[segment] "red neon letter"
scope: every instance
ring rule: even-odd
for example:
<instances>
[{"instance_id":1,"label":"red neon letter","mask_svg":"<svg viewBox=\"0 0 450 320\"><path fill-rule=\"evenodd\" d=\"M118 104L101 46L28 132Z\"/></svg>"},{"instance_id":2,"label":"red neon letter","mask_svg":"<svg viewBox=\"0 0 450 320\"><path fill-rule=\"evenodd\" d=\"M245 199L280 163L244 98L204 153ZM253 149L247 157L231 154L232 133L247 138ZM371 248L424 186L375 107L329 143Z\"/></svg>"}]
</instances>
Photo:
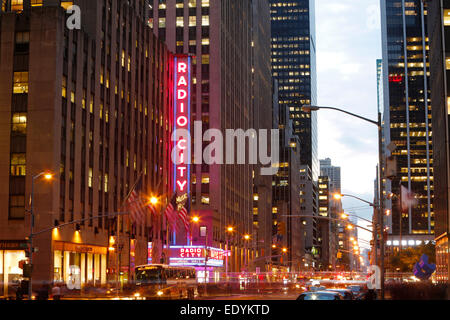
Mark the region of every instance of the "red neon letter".
<instances>
[{"instance_id":1,"label":"red neon letter","mask_svg":"<svg viewBox=\"0 0 450 320\"><path fill-rule=\"evenodd\" d=\"M180 177L184 177L184 172L186 171L186 167L178 167L177 169L180 173Z\"/></svg>"},{"instance_id":2,"label":"red neon letter","mask_svg":"<svg viewBox=\"0 0 450 320\"><path fill-rule=\"evenodd\" d=\"M187 146L186 145L182 146L180 145L183 143L187 143L187 140L186 139L182 139L177 143L177 147L181 150L186 150L187 148Z\"/></svg>"},{"instance_id":3,"label":"red neon letter","mask_svg":"<svg viewBox=\"0 0 450 320\"><path fill-rule=\"evenodd\" d=\"M188 121L188 119L184 116L180 116L179 118L178 116L177 122L178 126L183 127L187 125Z\"/></svg>"},{"instance_id":4,"label":"red neon letter","mask_svg":"<svg viewBox=\"0 0 450 320\"><path fill-rule=\"evenodd\" d=\"M181 76L178 82L177 86L187 86L187 82L185 76Z\"/></svg>"},{"instance_id":5,"label":"red neon letter","mask_svg":"<svg viewBox=\"0 0 450 320\"><path fill-rule=\"evenodd\" d=\"M187 97L187 93L186 90L178 90L178 100L182 100L186 98Z\"/></svg>"},{"instance_id":6,"label":"red neon letter","mask_svg":"<svg viewBox=\"0 0 450 320\"><path fill-rule=\"evenodd\" d=\"M187 182L185 179L183 182L179 181L177 181L177 183L179 187L181 192L183 192L185 187L187 183Z\"/></svg>"},{"instance_id":7,"label":"red neon letter","mask_svg":"<svg viewBox=\"0 0 450 320\"><path fill-rule=\"evenodd\" d=\"M187 71L187 64L183 62L180 62L178 65L178 72L181 73L186 73Z\"/></svg>"}]
</instances>

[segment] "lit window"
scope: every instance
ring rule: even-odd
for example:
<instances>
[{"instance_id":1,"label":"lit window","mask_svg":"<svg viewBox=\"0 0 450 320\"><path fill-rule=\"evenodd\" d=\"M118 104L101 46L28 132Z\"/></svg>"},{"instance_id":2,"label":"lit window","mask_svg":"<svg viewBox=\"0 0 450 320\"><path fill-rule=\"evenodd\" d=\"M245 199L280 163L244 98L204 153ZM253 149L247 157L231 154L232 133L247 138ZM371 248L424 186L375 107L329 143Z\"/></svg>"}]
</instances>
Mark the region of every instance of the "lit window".
<instances>
[{"instance_id":1,"label":"lit window","mask_svg":"<svg viewBox=\"0 0 450 320\"><path fill-rule=\"evenodd\" d=\"M209 16L202 16L202 26L208 26L210 25Z\"/></svg>"},{"instance_id":2,"label":"lit window","mask_svg":"<svg viewBox=\"0 0 450 320\"><path fill-rule=\"evenodd\" d=\"M61 1L61 7L65 9L66 10L73 5L73 1Z\"/></svg>"},{"instance_id":3,"label":"lit window","mask_svg":"<svg viewBox=\"0 0 450 320\"><path fill-rule=\"evenodd\" d=\"M12 132L18 134L26 134L27 122L27 117L26 113L14 113L12 117Z\"/></svg>"},{"instance_id":4,"label":"lit window","mask_svg":"<svg viewBox=\"0 0 450 320\"><path fill-rule=\"evenodd\" d=\"M165 28L166 26L166 19L164 18L159 18L159 28Z\"/></svg>"},{"instance_id":5,"label":"lit window","mask_svg":"<svg viewBox=\"0 0 450 320\"><path fill-rule=\"evenodd\" d=\"M19 94L28 93L28 86L29 76L28 72L14 72L14 79L13 90L14 94Z\"/></svg>"},{"instance_id":6,"label":"lit window","mask_svg":"<svg viewBox=\"0 0 450 320\"><path fill-rule=\"evenodd\" d=\"M204 204L205 204L209 205L210 203L210 197L208 196L204 196L202 195L201 199L201 203Z\"/></svg>"},{"instance_id":7,"label":"lit window","mask_svg":"<svg viewBox=\"0 0 450 320\"><path fill-rule=\"evenodd\" d=\"M202 176L202 184L209 184L210 182L210 177L208 176Z\"/></svg>"},{"instance_id":8,"label":"lit window","mask_svg":"<svg viewBox=\"0 0 450 320\"><path fill-rule=\"evenodd\" d=\"M176 26L179 27L184 27L184 17L176 17Z\"/></svg>"},{"instance_id":9,"label":"lit window","mask_svg":"<svg viewBox=\"0 0 450 320\"><path fill-rule=\"evenodd\" d=\"M196 26L196 16L189 16L189 26L191 27Z\"/></svg>"},{"instance_id":10,"label":"lit window","mask_svg":"<svg viewBox=\"0 0 450 320\"><path fill-rule=\"evenodd\" d=\"M92 188L93 184L93 169L91 168L89 168L88 179L88 187L91 188Z\"/></svg>"},{"instance_id":11,"label":"lit window","mask_svg":"<svg viewBox=\"0 0 450 320\"><path fill-rule=\"evenodd\" d=\"M444 26L450 26L450 9L444 9Z\"/></svg>"},{"instance_id":12,"label":"lit window","mask_svg":"<svg viewBox=\"0 0 450 320\"><path fill-rule=\"evenodd\" d=\"M23 0L11 0L11 10L14 11L18 12L23 10Z\"/></svg>"},{"instance_id":13,"label":"lit window","mask_svg":"<svg viewBox=\"0 0 450 320\"><path fill-rule=\"evenodd\" d=\"M24 153L14 153L12 154L11 155L11 176L25 176L26 174L26 154Z\"/></svg>"}]
</instances>

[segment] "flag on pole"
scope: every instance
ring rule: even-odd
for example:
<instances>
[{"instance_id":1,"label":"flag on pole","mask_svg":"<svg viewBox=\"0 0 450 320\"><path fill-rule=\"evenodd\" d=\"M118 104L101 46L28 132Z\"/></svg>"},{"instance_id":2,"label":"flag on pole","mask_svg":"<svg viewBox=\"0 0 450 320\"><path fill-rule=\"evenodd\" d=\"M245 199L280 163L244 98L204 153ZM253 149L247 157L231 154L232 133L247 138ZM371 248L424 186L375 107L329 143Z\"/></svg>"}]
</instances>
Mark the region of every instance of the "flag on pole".
<instances>
[{"instance_id":1,"label":"flag on pole","mask_svg":"<svg viewBox=\"0 0 450 320\"><path fill-rule=\"evenodd\" d=\"M178 214L178 215L185 227L186 231L189 231L189 219L188 221L189 210L185 207L189 207L189 197L186 202L180 210Z\"/></svg>"},{"instance_id":2,"label":"flag on pole","mask_svg":"<svg viewBox=\"0 0 450 320\"><path fill-rule=\"evenodd\" d=\"M133 223L140 224L145 224L147 211L147 206L145 200L141 197L142 189L142 181L140 176L137 182L134 187L127 199L127 203L130 213L130 217Z\"/></svg>"},{"instance_id":3,"label":"flag on pole","mask_svg":"<svg viewBox=\"0 0 450 320\"><path fill-rule=\"evenodd\" d=\"M172 197L167 207L166 208L164 213L167 219L172 226L172 227L176 226L177 214L177 209L176 196L176 192Z\"/></svg>"},{"instance_id":4,"label":"flag on pole","mask_svg":"<svg viewBox=\"0 0 450 320\"><path fill-rule=\"evenodd\" d=\"M402 185L401 188L401 206L402 212L408 211L409 209L410 208L415 207L417 204L417 199L415 198L415 194Z\"/></svg>"},{"instance_id":5,"label":"flag on pole","mask_svg":"<svg viewBox=\"0 0 450 320\"><path fill-rule=\"evenodd\" d=\"M147 205L147 207L150 211L151 214L155 216L157 215L157 211L155 207L150 203Z\"/></svg>"}]
</instances>

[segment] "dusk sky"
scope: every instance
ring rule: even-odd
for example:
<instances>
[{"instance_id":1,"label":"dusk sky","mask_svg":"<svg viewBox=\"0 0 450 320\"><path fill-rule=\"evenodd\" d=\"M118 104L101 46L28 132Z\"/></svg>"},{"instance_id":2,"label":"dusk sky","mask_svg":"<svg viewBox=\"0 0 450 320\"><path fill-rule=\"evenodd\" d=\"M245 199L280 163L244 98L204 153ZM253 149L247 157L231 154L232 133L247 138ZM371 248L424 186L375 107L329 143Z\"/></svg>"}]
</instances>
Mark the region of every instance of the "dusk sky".
<instances>
[{"instance_id":1,"label":"dusk sky","mask_svg":"<svg viewBox=\"0 0 450 320\"><path fill-rule=\"evenodd\" d=\"M318 105L323 106L334 106L376 120L377 116L377 89L376 60L381 58L381 37L379 0L316 0L317 65L318 69ZM328 157L332 159L332 165L341 166L342 192L358 196L373 202L374 182L378 160L378 139L376 126L338 112L327 110L323 110L318 113L319 147L319 155L321 159ZM348 198L344 198L344 208L346 212L366 218L371 218L373 209L361 202ZM362 231L361 237L367 238L367 234ZM360 226L367 226L367 222L360 222Z\"/></svg>"}]
</instances>

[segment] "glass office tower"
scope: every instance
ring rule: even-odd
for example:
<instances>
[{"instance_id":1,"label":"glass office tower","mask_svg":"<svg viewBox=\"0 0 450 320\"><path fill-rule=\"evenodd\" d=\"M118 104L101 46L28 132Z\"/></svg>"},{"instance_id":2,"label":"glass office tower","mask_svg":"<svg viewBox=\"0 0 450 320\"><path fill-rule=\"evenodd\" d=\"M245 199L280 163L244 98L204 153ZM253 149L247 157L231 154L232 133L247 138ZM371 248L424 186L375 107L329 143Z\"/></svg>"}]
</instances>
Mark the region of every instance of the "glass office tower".
<instances>
[{"instance_id":1,"label":"glass office tower","mask_svg":"<svg viewBox=\"0 0 450 320\"><path fill-rule=\"evenodd\" d=\"M279 98L280 108L289 108L294 127L294 133L299 136L301 145L301 163L310 167L312 171L313 181L317 181L320 170L318 156L317 125L317 117L315 111L310 114L301 112L301 105L316 105L317 101L316 70L315 15L315 0L299 0L285 1L271 0L272 38L272 61L273 77L279 81Z\"/></svg>"},{"instance_id":2,"label":"glass office tower","mask_svg":"<svg viewBox=\"0 0 450 320\"><path fill-rule=\"evenodd\" d=\"M426 18L426 9L423 5L421 0L381 0L382 24L383 65L382 69L383 73L384 134L385 138L384 146L395 145L396 149L391 152L386 150L386 156L393 155L397 161L397 176L391 180L391 192L396 196L392 202L392 215L388 222L389 231L388 246L399 247L400 241L403 247L416 245L433 239L434 229L433 192L432 143L431 118L430 87L428 81L429 72L427 31ZM418 205L402 213L399 205L400 183L414 193L418 201Z\"/></svg>"}]
</instances>

